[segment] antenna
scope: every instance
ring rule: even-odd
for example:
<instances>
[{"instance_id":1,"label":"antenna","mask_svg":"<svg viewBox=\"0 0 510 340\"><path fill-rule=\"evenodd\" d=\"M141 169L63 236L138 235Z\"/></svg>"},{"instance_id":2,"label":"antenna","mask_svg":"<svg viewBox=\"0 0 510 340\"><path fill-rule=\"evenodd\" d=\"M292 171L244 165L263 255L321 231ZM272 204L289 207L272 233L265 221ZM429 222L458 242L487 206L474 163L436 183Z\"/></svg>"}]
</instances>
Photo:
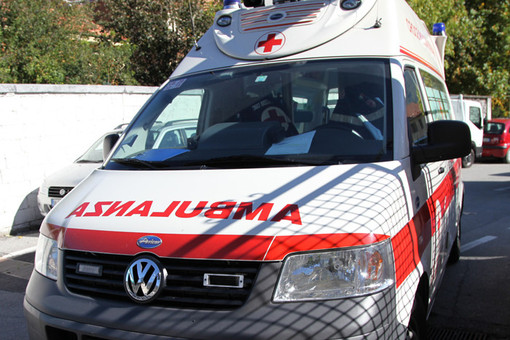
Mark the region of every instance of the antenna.
<instances>
[{"instance_id":1,"label":"antenna","mask_svg":"<svg viewBox=\"0 0 510 340\"><path fill-rule=\"evenodd\" d=\"M377 12L376 21L373 27L371 27L376 29L381 27L382 25L382 17L379 16L380 11L380 2L377 2L376 7L377 5Z\"/></svg>"},{"instance_id":2,"label":"antenna","mask_svg":"<svg viewBox=\"0 0 510 340\"><path fill-rule=\"evenodd\" d=\"M191 0L188 0L189 6L190 17L191 21L192 31L192 35L194 42L195 50L197 51L201 49L201 48L198 44L196 39L196 35L194 21L193 13L192 9Z\"/></svg>"}]
</instances>

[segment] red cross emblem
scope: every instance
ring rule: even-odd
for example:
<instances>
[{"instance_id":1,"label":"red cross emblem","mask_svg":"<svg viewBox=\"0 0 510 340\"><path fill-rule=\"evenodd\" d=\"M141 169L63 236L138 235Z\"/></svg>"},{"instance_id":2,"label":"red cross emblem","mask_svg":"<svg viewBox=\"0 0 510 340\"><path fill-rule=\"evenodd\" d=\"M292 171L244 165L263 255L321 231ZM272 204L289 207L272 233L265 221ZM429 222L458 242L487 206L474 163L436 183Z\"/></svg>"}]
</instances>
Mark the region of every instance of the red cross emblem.
<instances>
[{"instance_id":1,"label":"red cross emblem","mask_svg":"<svg viewBox=\"0 0 510 340\"><path fill-rule=\"evenodd\" d=\"M270 106L263 111L261 115L261 120L262 122L271 121L276 121L280 123L285 130L286 131L288 130L289 126L290 120L287 116L282 109L279 108L274 106Z\"/></svg>"},{"instance_id":2,"label":"red cross emblem","mask_svg":"<svg viewBox=\"0 0 510 340\"><path fill-rule=\"evenodd\" d=\"M279 114L275 108L272 108L267 111L267 115L270 117L264 120L265 121L277 121L281 123L285 123L286 121L286 120L283 115Z\"/></svg>"},{"instance_id":3,"label":"red cross emblem","mask_svg":"<svg viewBox=\"0 0 510 340\"><path fill-rule=\"evenodd\" d=\"M265 54L270 54L276 52L282 48L285 43L285 37L282 33L278 32L271 32L260 37L257 41L255 45L255 52L262 55Z\"/></svg>"}]
</instances>

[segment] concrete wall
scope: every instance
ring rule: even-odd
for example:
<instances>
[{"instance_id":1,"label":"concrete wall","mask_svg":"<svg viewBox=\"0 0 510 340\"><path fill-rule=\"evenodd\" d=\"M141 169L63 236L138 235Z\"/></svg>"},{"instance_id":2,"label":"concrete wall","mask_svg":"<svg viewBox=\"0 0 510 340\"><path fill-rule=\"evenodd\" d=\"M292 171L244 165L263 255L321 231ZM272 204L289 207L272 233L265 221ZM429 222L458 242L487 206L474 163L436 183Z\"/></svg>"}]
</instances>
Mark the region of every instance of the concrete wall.
<instances>
[{"instance_id":1,"label":"concrete wall","mask_svg":"<svg viewBox=\"0 0 510 340\"><path fill-rule=\"evenodd\" d=\"M31 229L37 229L42 219L37 207L36 197L39 185L45 177L72 162L84 152L96 139L109 130L120 124L129 122L144 103L157 88L154 87L114 86L69 85L26 85L0 84L0 234L12 234Z\"/></svg>"}]
</instances>

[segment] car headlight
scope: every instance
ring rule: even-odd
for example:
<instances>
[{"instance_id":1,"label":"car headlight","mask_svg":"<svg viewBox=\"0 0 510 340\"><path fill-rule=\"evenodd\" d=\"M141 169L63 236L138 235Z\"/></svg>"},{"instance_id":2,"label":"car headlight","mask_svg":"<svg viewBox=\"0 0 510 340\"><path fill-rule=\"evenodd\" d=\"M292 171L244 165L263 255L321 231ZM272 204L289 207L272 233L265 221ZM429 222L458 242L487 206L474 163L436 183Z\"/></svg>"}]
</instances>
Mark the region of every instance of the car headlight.
<instances>
[{"instance_id":1,"label":"car headlight","mask_svg":"<svg viewBox=\"0 0 510 340\"><path fill-rule=\"evenodd\" d=\"M359 296L378 292L394 284L394 267L391 243L390 238L382 242L366 246L338 249L327 251L303 253L288 256L284 261L283 266L273 298L273 302L284 302L334 299Z\"/></svg>"},{"instance_id":2,"label":"car headlight","mask_svg":"<svg viewBox=\"0 0 510 340\"><path fill-rule=\"evenodd\" d=\"M40 233L38 240L35 257L35 270L41 274L51 279L56 280L57 278L58 248L57 241L51 239L41 234Z\"/></svg>"}]
</instances>

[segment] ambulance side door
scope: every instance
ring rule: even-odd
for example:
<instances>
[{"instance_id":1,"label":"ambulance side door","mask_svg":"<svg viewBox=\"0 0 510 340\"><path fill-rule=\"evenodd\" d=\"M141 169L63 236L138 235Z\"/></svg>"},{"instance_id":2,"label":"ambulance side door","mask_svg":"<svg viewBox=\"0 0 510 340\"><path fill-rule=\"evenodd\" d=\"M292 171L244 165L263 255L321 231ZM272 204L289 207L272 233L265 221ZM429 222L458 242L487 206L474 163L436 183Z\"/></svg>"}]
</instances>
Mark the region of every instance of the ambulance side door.
<instances>
[{"instance_id":1,"label":"ambulance side door","mask_svg":"<svg viewBox=\"0 0 510 340\"><path fill-rule=\"evenodd\" d=\"M432 224L434 219L435 209L433 204L431 204L430 198L433 188L431 170L430 164L415 164L412 159L412 182L410 180L413 209L412 223L416 229L417 251L424 269L430 276L431 268L431 258L433 251L431 251ZM423 86L418 72L413 66L407 66L404 70L404 76L406 97L405 101L409 138L411 148L428 145L428 124L432 121L425 104L426 100L424 93Z\"/></svg>"},{"instance_id":2,"label":"ambulance side door","mask_svg":"<svg viewBox=\"0 0 510 340\"><path fill-rule=\"evenodd\" d=\"M449 252L448 251L450 241L448 235L455 227L456 206L455 201L456 192L455 187L457 180L458 171L455 167L456 160L443 160L445 161L432 162L423 165L422 170L425 174L428 187L428 195L427 202L430 207L431 219L431 239L430 290L431 295L433 297L446 267ZM449 95L444 82L437 76L423 70L419 70L420 80L423 86L425 94L425 105L429 121L451 120L453 116L453 112L450 104Z\"/></svg>"}]
</instances>

